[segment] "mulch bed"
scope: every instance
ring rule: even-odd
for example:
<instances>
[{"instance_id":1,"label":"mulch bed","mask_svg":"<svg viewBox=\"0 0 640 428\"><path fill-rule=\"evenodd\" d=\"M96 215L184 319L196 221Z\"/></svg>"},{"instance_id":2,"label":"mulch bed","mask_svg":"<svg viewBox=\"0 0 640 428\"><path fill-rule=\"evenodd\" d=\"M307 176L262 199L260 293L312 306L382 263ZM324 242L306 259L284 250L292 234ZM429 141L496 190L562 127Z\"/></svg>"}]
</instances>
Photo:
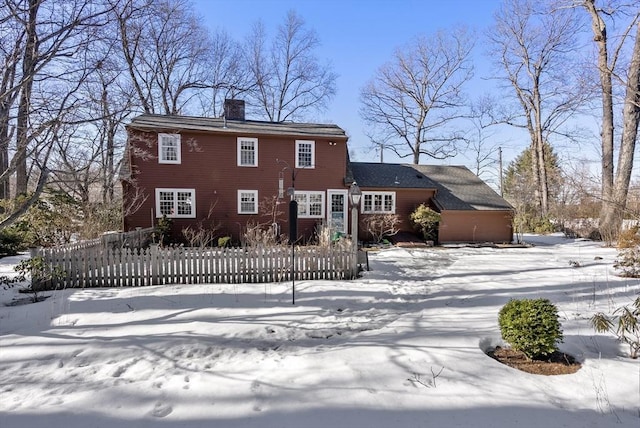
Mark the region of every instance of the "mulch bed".
<instances>
[{"instance_id":1,"label":"mulch bed","mask_svg":"<svg viewBox=\"0 0 640 428\"><path fill-rule=\"evenodd\" d=\"M581 364L572 356L563 352L557 351L543 359L529 359L523 352L497 346L494 350L488 351L487 355L506 365L528 373L544 375L554 375L571 374L576 372L581 368Z\"/></svg>"}]
</instances>

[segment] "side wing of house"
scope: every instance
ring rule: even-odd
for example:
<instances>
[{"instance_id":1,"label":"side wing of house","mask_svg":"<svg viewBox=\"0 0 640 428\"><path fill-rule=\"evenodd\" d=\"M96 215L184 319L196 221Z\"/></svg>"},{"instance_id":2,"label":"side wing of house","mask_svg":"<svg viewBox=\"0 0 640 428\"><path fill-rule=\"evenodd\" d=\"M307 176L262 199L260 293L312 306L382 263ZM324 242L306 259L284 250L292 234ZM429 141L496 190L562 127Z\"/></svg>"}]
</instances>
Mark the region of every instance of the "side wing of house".
<instances>
[{"instance_id":1,"label":"side wing of house","mask_svg":"<svg viewBox=\"0 0 640 428\"><path fill-rule=\"evenodd\" d=\"M513 207L500 196L484 182L464 166L451 166L418 165L414 167L436 183L437 189L433 202L441 213L441 221L439 225L439 243L483 242L506 243L513 241Z\"/></svg>"},{"instance_id":2,"label":"side wing of house","mask_svg":"<svg viewBox=\"0 0 640 428\"><path fill-rule=\"evenodd\" d=\"M310 236L319 222L329 221L336 229L344 229L347 223L347 190L344 182L347 158L346 136L343 130L334 125L278 123L175 116L143 115L133 120L128 127L128 145L123 189L125 193L124 230L154 226L163 215L173 220L173 237L182 239L184 229L213 230L216 236L230 236L240 241L248 227L259 225L287 234L288 229L288 205L292 192L299 205L298 235Z\"/></svg>"},{"instance_id":3,"label":"side wing of house","mask_svg":"<svg viewBox=\"0 0 640 428\"><path fill-rule=\"evenodd\" d=\"M414 231L409 221L410 214L421 204L430 204L436 192L436 185L426 176L408 165L377 163L351 162L350 167L351 178L357 182L362 191L362 195L360 207L359 232L359 238L366 240L371 238L367 236L366 223L371 220L371 216L389 214L397 215L400 221L396 228L400 231Z\"/></svg>"},{"instance_id":4,"label":"side wing of house","mask_svg":"<svg viewBox=\"0 0 640 428\"><path fill-rule=\"evenodd\" d=\"M426 204L441 214L438 239L440 243L473 242L512 242L512 228L513 208L486 184L465 167L450 166L414 165L352 162L350 166L352 177L362 189L360 239L367 239L366 232L367 216L378 214L397 214L400 219L399 230L413 232L408 216L421 204Z\"/></svg>"}]
</instances>

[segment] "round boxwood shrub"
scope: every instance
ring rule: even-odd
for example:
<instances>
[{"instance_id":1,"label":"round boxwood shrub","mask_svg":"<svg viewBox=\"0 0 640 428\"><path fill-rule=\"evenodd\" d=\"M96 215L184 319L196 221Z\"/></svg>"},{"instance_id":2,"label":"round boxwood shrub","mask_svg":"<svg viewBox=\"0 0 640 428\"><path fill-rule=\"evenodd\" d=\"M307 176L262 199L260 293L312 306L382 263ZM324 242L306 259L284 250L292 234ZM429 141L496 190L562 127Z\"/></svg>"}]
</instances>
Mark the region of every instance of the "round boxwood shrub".
<instances>
[{"instance_id":1,"label":"round boxwood shrub","mask_svg":"<svg viewBox=\"0 0 640 428\"><path fill-rule=\"evenodd\" d=\"M499 324L503 340L516 350L522 351L529 359L540 358L550 354L557 350L557 343L562 341L563 337L561 325L559 321L557 308L547 299L513 299L503 306L499 313Z\"/></svg>"}]
</instances>

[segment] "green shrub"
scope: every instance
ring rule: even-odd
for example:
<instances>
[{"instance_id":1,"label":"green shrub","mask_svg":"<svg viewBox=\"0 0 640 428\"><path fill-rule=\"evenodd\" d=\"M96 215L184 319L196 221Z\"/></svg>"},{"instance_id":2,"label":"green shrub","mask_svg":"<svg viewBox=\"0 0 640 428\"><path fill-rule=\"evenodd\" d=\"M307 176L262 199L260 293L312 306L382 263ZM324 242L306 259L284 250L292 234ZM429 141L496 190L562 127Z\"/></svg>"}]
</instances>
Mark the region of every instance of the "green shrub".
<instances>
[{"instance_id":1,"label":"green shrub","mask_svg":"<svg viewBox=\"0 0 640 428\"><path fill-rule=\"evenodd\" d=\"M521 351L530 358L539 358L550 354L557 350L557 342L561 342L563 337L561 325L559 321L557 308L547 299L522 299L520 300L512 300L502 307L499 313L499 324L502 337L513 349Z\"/></svg>"},{"instance_id":2,"label":"green shrub","mask_svg":"<svg viewBox=\"0 0 640 428\"><path fill-rule=\"evenodd\" d=\"M158 220L158 222L153 233L154 242L156 242L161 246L167 245L172 243L172 234L173 220L164 215Z\"/></svg>"},{"instance_id":3,"label":"green shrub","mask_svg":"<svg viewBox=\"0 0 640 428\"><path fill-rule=\"evenodd\" d=\"M555 232L557 228L549 217L542 217L526 212L522 212L515 214L514 223L520 232L543 234Z\"/></svg>"},{"instance_id":4,"label":"green shrub","mask_svg":"<svg viewBox=\"0 0 640 428\"><path fill-rule=\"evenodd\" d=\"M608 316L602 313L598 313L593 316L590 321L595 330L599 332L610 332L616 335L619 340L629 345L630 349L630 357L634 359L640 357L640 296L629 306L623 306L615 310L612 316Z\"/></svg>"},{"instance_id":5,"label":"green shrub","mask_svg":"<svg viewBox=\"0 0 640 428\"><path fill-rule=\"evenodd\" d=\"M47 190L14 225L23 234L25 242L28 246L37 246L48 247L67 243L78 233L78 227L82 221L80 204L70 196L60 191Z\"/></svg>"},{"instance_id":6,"label":"green shrub","mask_svg":"<svg viewBox=\"0 0 640 428\"><path fill-rule=\"evenodd\" d=\"M426 204L420 204L410 215L410 220L415 230L421 234L425 240L437 241L437 236L438 224L441 219L441 215L427 206Z\"/></svg>"},{"instance_id":7,"label":"green shrub","mask_svg":"<svg viewBox=\"0 0 640 428\"><path fill-rule=\"evenodd\" d=\"M59 266L52 266L46 263L42 257L39 256L21 261L14 269L18 274L15 280L20 282L25 281L27 276L30 276L29 284L22 290L32 294L32 300L34 303L42 300L38 293L48 288L46 283L51 280L63 277L65 273Z\"/></svg>"},{"instance_id":8,"label":"green shrub","mask_svg":"<svg viewBox=\"0 0 640 428\"><path fill-rule=\"evenodd\" d=\"M25 250L27 246L24 241L24 235L19 231L12 227L11 227L0 230L0 256L5 256L16 255L20 251Z\"/></svg>"}]
</instances>

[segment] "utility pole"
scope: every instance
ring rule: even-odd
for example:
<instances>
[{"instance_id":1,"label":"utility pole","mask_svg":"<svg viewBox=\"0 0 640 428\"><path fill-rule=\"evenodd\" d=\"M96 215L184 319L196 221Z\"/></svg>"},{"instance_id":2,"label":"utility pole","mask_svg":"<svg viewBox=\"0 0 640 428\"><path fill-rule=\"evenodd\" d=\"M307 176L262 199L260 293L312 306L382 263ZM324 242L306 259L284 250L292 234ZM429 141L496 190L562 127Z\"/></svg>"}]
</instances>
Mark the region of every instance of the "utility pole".
<instances>
[{"instance_id":1,"label":"utility pole","mask_svg":"<svg viewBox=\"0 0 640 428\"><path fill-rule=\"evenodd\" d=\"M500 192L500 196L503 197L503 166L502 153L502 149L503 148L499 147L499 180Z\"/></svg>"}]
</instances>

